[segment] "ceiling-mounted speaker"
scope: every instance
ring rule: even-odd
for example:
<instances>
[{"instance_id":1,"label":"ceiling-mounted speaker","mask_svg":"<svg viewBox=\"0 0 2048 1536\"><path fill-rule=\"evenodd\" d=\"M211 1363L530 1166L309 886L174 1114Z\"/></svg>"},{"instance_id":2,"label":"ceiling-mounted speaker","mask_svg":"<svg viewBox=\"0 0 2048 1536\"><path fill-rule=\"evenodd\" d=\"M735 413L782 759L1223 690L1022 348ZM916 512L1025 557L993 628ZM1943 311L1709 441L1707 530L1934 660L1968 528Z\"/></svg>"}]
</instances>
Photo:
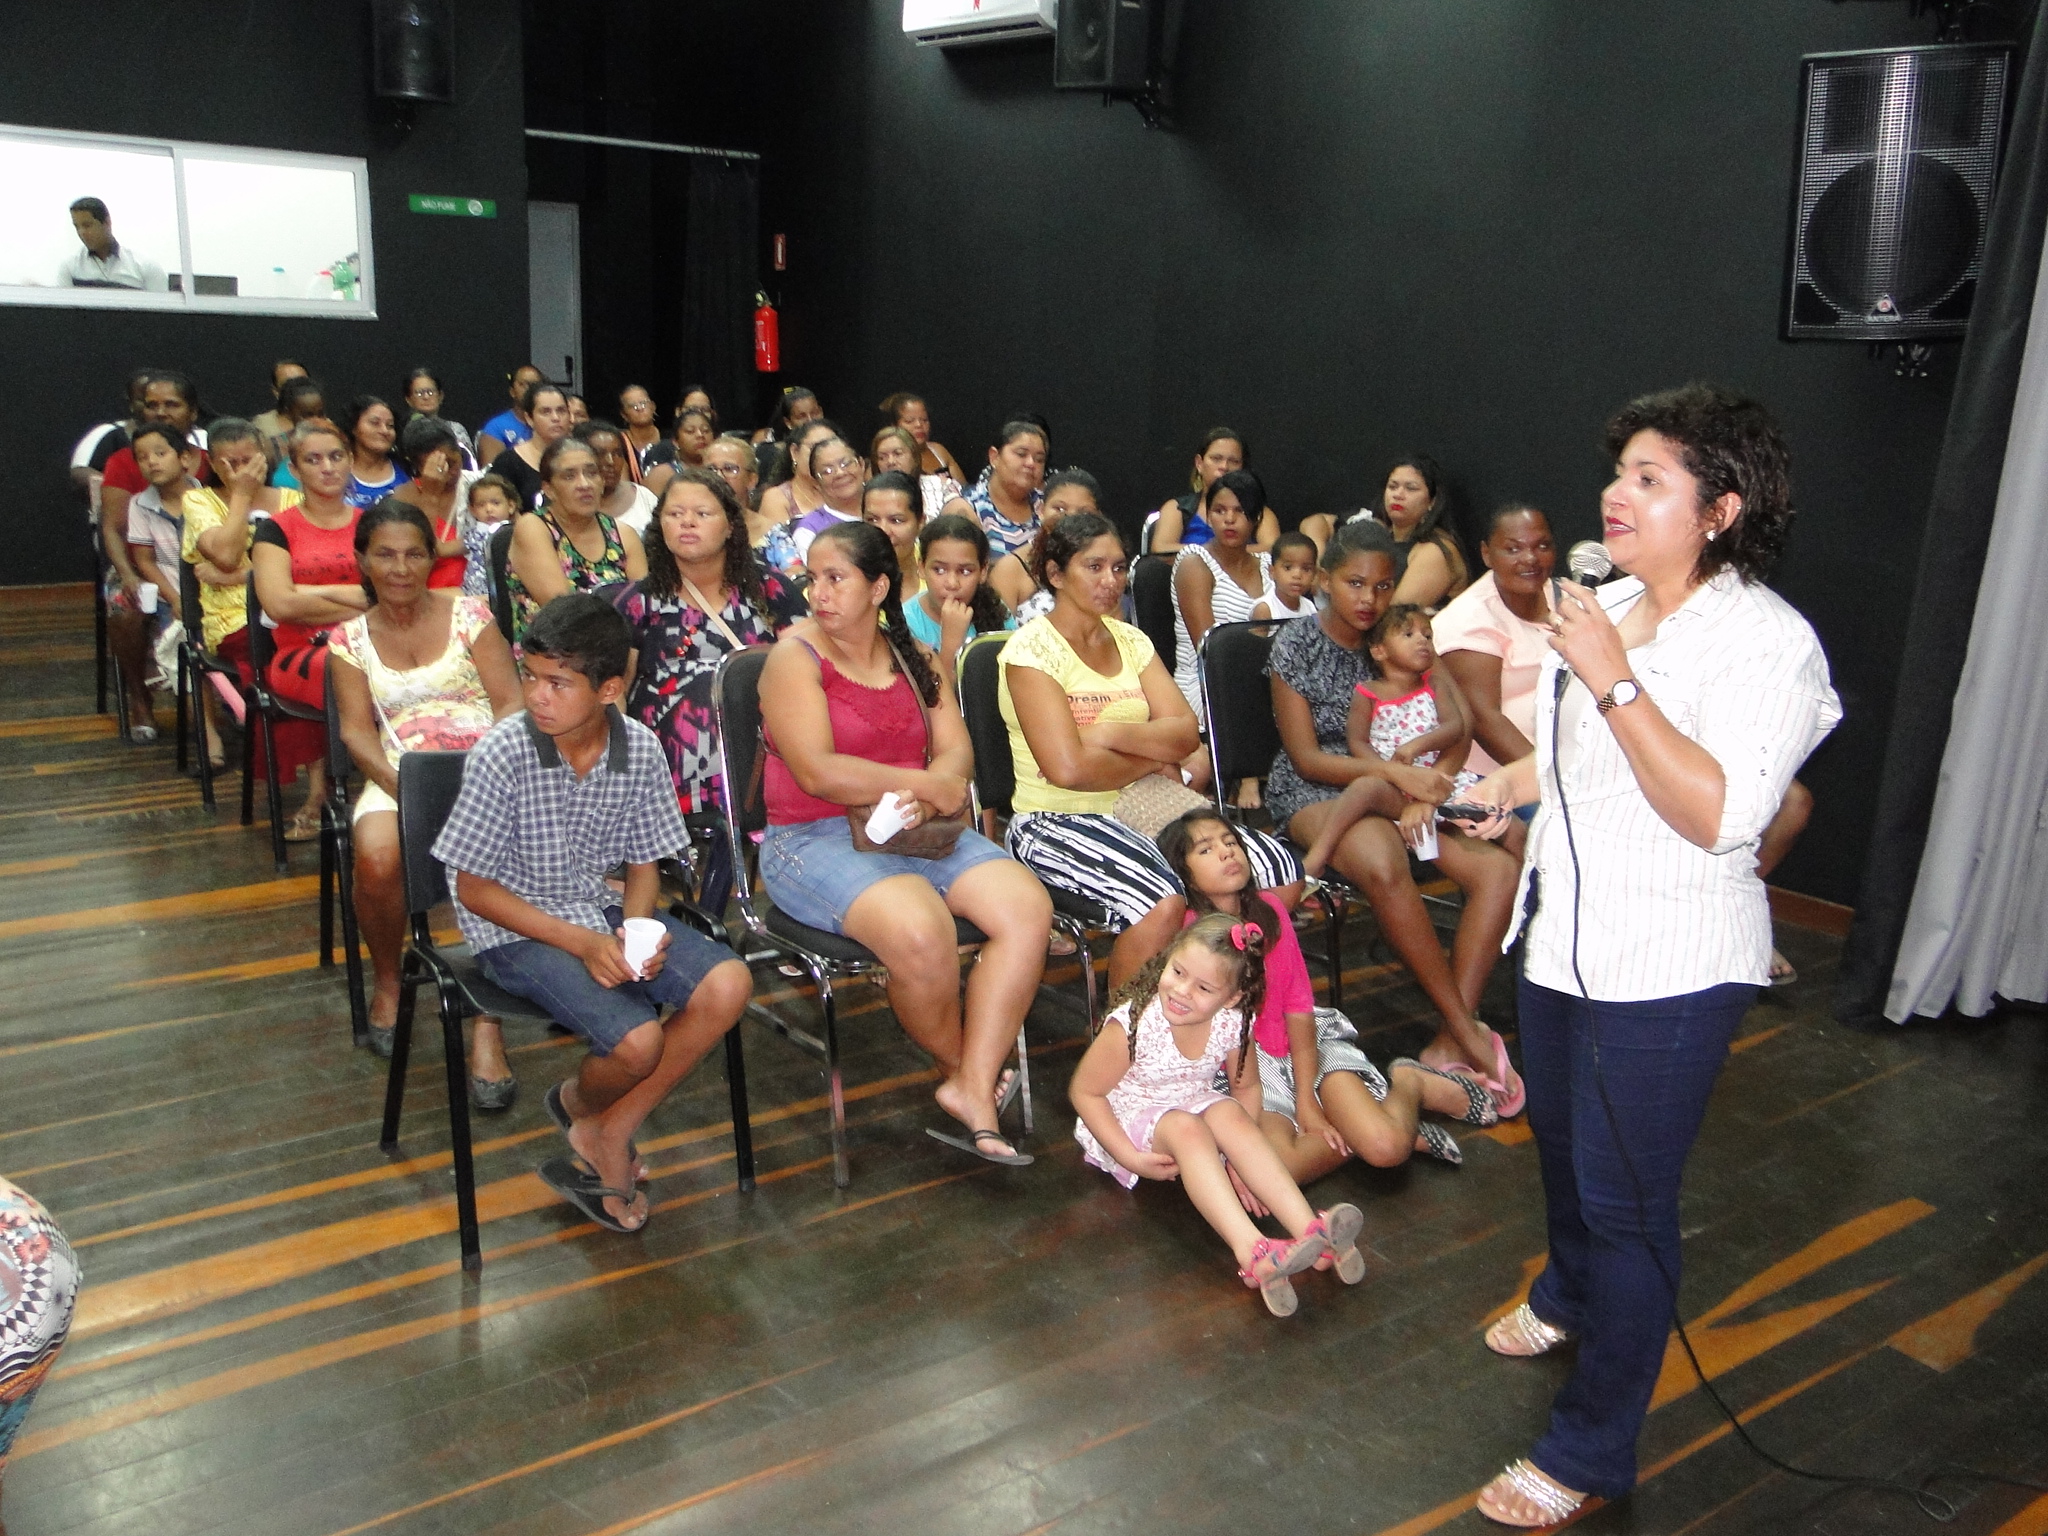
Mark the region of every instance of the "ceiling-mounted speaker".
<instances>
[{"instance_id":1,"label":"ceiling-mounted speaker","mask_svg":"<svg viewBox=\"0 0 2048 1536\"><path fill-rule=\"evenodd\" d=\"M1984 238L2005 130L2011 52L2004 44L1957 44L1807 56L1803 62L1803 107L1784 328L1787 337L1887 341L1960 336L1965 329L1979 278Z\"/></svg>"},{"instance_id":2,"label":"ceiling-mounted speaker","mask_svg":"<svg viewBox=\"0 0 2048 1536\"><path fill-rule=\"evenodd\" d=\"M1129 95L1143 91L1152 83L1156 16L1161 0L1060 0L1055 51L1055 87L1065 89L1081 89Z\"/></svg>"},{"instance_id":3,"label":"ceiling-mounted speaker","mask_svg":"<svg viewBox=\"0 0 2048 1536\"><path fill-rule=\"evenodd\" d=\"M371 0L373 93L381 98L448 103L454 102L453 73L452 0Z\"/></svg>"}]
</instances>

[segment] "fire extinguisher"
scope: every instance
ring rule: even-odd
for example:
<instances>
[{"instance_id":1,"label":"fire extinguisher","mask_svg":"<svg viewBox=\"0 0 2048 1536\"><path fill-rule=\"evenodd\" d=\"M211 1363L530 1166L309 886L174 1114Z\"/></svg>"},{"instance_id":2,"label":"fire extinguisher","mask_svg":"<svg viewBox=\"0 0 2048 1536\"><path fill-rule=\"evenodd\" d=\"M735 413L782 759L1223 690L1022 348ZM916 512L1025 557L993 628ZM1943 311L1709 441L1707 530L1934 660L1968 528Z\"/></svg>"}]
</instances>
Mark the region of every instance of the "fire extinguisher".
<instances>
[{"instance_id":1,"label":"fire extinguisher","mask_svg":"<svg viewBox=\"0 0 2048 1536\"><path fill-rule=\"evenodd\" d=\"M777 373L780 369L779 316L764 291L757 295L757 307L754 313L754 357L756 370L760 373Z\"/></svg>"}]
</instances>

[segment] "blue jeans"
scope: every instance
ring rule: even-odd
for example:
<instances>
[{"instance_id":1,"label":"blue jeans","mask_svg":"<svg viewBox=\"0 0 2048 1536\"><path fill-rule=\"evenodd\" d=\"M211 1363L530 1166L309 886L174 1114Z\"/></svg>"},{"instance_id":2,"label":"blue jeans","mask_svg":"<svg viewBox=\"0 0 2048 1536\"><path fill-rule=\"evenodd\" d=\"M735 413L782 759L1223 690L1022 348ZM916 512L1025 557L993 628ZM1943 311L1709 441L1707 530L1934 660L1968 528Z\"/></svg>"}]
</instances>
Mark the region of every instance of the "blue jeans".
<instances>
[{"instance_id":1,"label":"blue jeans","mask_svg":"<svg viewBox=\"0 0 2048 1536\"><path fill-rule=\"evenodd\" d=\"M1564 1486L1616 1499L1636 1484L1636 1442L1664 1358L1680 1273L1679 1194L1683 1170L1735 1030L1757 993L1751 984L1724 984L1692 994L1647 1001L1595 1004L1522 980L1519 990L1523 1074L1545 1191L1549 1244L1548 1266L1532 1288L1530 1304L1539 1319L1578 1335L1576 1364L1529 1459Z\"/></svg>"}]
</instances>

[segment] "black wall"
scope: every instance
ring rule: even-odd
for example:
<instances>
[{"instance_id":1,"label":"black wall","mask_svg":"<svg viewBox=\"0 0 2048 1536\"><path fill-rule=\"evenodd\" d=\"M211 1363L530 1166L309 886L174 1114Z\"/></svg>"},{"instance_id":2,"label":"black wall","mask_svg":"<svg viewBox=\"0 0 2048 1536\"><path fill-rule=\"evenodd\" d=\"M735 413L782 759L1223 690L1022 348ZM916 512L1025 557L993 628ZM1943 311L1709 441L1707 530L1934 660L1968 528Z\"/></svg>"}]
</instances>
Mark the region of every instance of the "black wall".
<instances>
[{"instance_id":1,"label":"black wall","mask_svg":"<svg viewBox=\"0 0 2048 1536\"><path fill-rule=\"evenodd\" d=\"M449 415L474 426L505 405L503 376L528 348L521 34L516 0L466 0L457 8L455 105L417 107L410 133L396 127L393 107L369 97L367 0L325 6L178 8L127 0L92 0L56 24L14 29L0 58L0 116L10 123L363 157L369 161L378 320L354 321L0 307L0 348L11 376L0 434L14 478L4 509L8 553L0 583L83 580L89 571L82 517L64 466L82 430L117 413L125 374L137 365L175 366L195 375L209 411L247 413L267 408L270 364L278 356L299 358L327 385L330 409L360 390L397 401L402 372L420 362L443 369ZM411 215L406 197L414 191L496 199L495 220Z\"/></svg>"},{"instance_id":2,"label":"black wall","mask_svg":"<svg viewBox=\"0 0 2048 1536\"><path fill-rule=\"evenodd\" d=\"M1177 132L1147 132L1132 108L1051 91L1049 47L940 53L904 39L895 0L789 8L763 222L789 233L784 379L813 385L844 425L872 429L874 402L898 387L927 393L939 436L972 466L1005 410L1034 405L1054 423L1054 460L1096 470L1127 525L1184 485L1194 437L1212 423L1240 426L1285 521L1370 500L1391 458L1412 447L1439 456L1468 515L1513 494L1546 506L1566 541L1595 534L1603 417L1634 393L1702 377L1755 392L1778 412L1795 450L1800 517L1776 584L1821 630L1849 716L1805 774L1819 801L1812 830L1777 879L1828 899L1854 900L1911 580L1954 364L1954 347L1938 348L1931 379L1904 382L1857 346L1781 342L1777 333L1802 52L1933 41L1904 6L1744 0L1480 0L1456 6L1317 0L1259 6L1188 0Z\"/></svg>"}]
</instances>

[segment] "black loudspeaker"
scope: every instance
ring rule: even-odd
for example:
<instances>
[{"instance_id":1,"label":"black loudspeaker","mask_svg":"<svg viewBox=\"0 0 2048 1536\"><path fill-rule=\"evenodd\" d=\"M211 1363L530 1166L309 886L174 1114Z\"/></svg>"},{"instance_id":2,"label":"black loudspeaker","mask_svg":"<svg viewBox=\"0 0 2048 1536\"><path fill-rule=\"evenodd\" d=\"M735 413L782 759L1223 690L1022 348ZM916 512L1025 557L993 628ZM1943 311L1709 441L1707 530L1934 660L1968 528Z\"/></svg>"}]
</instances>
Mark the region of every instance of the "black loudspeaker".
<instances>
[{"instance_id":1,"label":"black loudspeaker","mask_svg":"<svg viewBox=\"0 0 2048 1536\"><path fill-rule=\"evenodd\" d=\"M2003 141L2011 54L2005 45L1957 44L1808 56L1803 62L1802 126L1785 318L1786 336L1886 342L1962 335L1979 279L1984 236Z\"/></svg>"},{"instance_id":2,"label":"black loudspeaker","mask_svg":"<svg viewBox=\"0 0 2048 1536\"><path fill-rule=\"evenodd\" d=\"M1161 0L1059 0L1055 56L1055 87L1065 89L1082 89L1122 94L1142 92L1152 83L1155 15Z\"/></svg>"},{"instance_id":3,"label":"black loudspeaker","mask_svg":"<svg viewBox=\"0 0 2048 1536\"><path fill-rule=\"evenodd\" d=\"M453 73L452 0L372 0L373 63L373 92L378 97L446 103L454 102Z\"/></svg>"}]
</instances>

